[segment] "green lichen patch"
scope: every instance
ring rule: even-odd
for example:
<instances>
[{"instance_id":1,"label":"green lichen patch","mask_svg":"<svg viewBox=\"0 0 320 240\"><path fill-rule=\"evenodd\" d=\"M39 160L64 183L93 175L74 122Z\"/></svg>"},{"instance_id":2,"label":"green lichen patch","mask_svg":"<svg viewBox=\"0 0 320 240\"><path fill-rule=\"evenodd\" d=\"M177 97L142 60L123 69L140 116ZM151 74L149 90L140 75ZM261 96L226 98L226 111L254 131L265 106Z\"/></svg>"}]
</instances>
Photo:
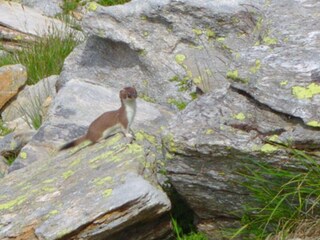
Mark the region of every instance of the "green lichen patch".
<instances>
[{"instance_id":1,"label":"green lichen patch","mask_svg":"<svg viewBox=\"0 0 320 240\"><path fill-rule=\"evenodd\" d=\"M203 30L201 29L192 29L192 31L195 35L199 36L203 34Z\"/></svg>"},{"instance_id":2,"label":"green lichen patch","mask_svg":"<svg viewBox=\"0 0 320 240\"><path fill-rule=\"evenodd\" d=\"M278 40L276 38L272 38L268 36L267 36L263 38L262 43L266 45L274 45L278 43Z\"/></svg>"},{"instance_id":3,"label":"green lichen patch","mask_svg":"<svg viewBox=\"0 0 320 240\"><path fill-rule=\"evenodd\" d=\"M90 2L87 6L87 10L90 11L96 11L98 7L98 4L95 2Z\"/></svg>"},{"instance_id":4,"label":"green lichen patch","mask_svg":"<svg viewBox=\"0 0 320 240\"><path fill-rule=\"evenodd\" d=\"M255 63L255 65L250 68L250 72L254 74L258 72L260 70L261 66L261 61L260 60L256 60Z\"/></svg>"},{"instance_id":5,"label":"green lichen patch","mask_svg":"<svg viewBox=\"0 0 320 240\"><path fill-rule=\"evenodd\" d=\"M193 78L193 82L197 85L200 85L203 81L201 76L196 76L198 77Z\"/></svg>"},{"instance_id":6,"label":"green lichen patch","mask_svg":"<svg viewBox=\"0 0 320 240\"><path fill-rule=\"evenodd\" d=\"M148 134L147 133L143 131L140 131L135 134L137 142L138 141L143 141L145 139L150 143L153 145L157 145L158 144L157 141L156 137L152 135Z\"/></svg>"},{"instance_id":7,"label":"green lichen patch","mask_svg":"<svg viewBox=\"0 0 320 240\"><path fill-rule=\"evenodd\" d=\"M140 18L142 20L147 20L147 16L145 15L141 15Z\"/></svg>"},{"instance_id":8,"label":"green lichen patch","mask_svg":"<svg viewBox=\"0 0 320 240\"><path fill-rule=\"evenodd\" d=\"M20 152L20 156L22 159L26 159L27 157L27 153L25 152Z\"/></svg>"},{"instance_id":9,"label":"green lichen patch","mask_svg":"<svg viewBox=\"0 0 320 240\"><path fill-rule=\"evenodd\" d=\"M180 65L182 65L186 58L186 56L182 54L177 54L175 57L175 61Z\"/></svg>"},{"instance_id":10,"label":"green lichen patch","mask_svg":"<svg viewBox=\"0 0 320 240\"><path fill-rule=\"evenodd\" d=\"M169 134L166 135L163 139L166 144L169 151L170 152L175 152L177 151L177 147L174 140L173 135L169 133Z\"/></svg>"},{"instance_id":11,"label":"green lichen patch","mask_svg":"<svg viewBox=\"0 0 320 240\"><path fill-rule=\"evenodd\" d=\"M156 102L155 98L153 98L145 94L141 93L139 95L140 100L141 99L142 99L147 102L155 103Z\"/></svg>"},{"instance_id":12,"label":"green lichen patch","mask_svg":"<svg viewBox=\"0 0 320 240\"><path fill-rule=\"evenodd\" d=\"M70 163L69 167L70 166L71 167L78 165L81 161L81 160L82 159L78 158L74 160Z\"/></svg>"},{"instance_id":13,"label":"green lichen patch","mask_svg":"<svg viewBox=\"0 0 320 240\"><path fill-rule=\"evenodd\" d=\"M0 204L0 211L3 210L11 209L16 206L21 204L28 198L25 196L20 196L15 199L5 203Z\"/></svg>"},{"instance_id":14,"label":"green lichen patch","mask_svg":"<svg viewBox=\"0 0 320 240\"><path fill-rule=\"evenodd\" d=\"M131 143L133 144L130 144L126 147L128 147L128 152L130 155L133 154L143 154L144 152L143 147L140 145L135 143Z\"/></svg>"},{"instance_id":15,"label":"green lichen patch","mask_svg":"<svg viewBox=\"0 0 320 240\"><path fill-rule=\"evenodd\" d=\"M280 82L280 86L286 86L288 84L288 80L284 80Z\"/></svg>"},{"instance_id":16,"label":"green lichen patch","mask_svg":"<svg viewBox=\"0 0 320 240\"><path fill-rule=\"evenodd\" d=\"M45 186L41 188L42 191L49 192L53 192L57 190L55 187L47 186Z\"/></svg>"},{"instance_id":17,"label":"green lichen patch","mask_svg":"<svg viewBox=\"0 0 320 240\"><path fill-rule=\"evenodd\" d=\"M170 104L176 106L178 110L181 110L185 109L188 103L184 101L172 98L170 98L166 101Z\"/></svg>"},{"instance_id":18,"label":"green lichen patch","mask_svg":"<svg viewBox=\"0 0 320 240\"><path fill-rule=\"evenodd\" d=\"M248 79L244 79L240 77L239 76L238 70L229 70L226 75L227 78L237 82L240 82L246 84L250 81Z\"/></svg>"},{"instance_id":19,"label":"green lichen patch","mask_svg":"<svg viewBox=\"0 0 320 240\"><path fill-rule=\"evenodd\" d=\"M272 142L279 142L279 136L275 134L273 135L268 137L267 139Z\"/></svg>"},{"instance_id":20,"label":"green lichen patch","mask_svg":"<svg viewBox=\"0 0 320 240\"><path fill-rule=\"evenodd\" d=\"M261 148L261 150L260 148L261 152L266 153L270 153L274 152L278 150L278 147L275 146L267 143L268 144L264 144Z\"/></svg>"},{"instance_id":21,"label":"green lichen patch","mask_svg":"<svg viewBox=\"0 0 320 240\"><path fill-rule=\"evenodd\" d=\"M47 219L52 216L56 215L60 212L57 210L53 210L49 212L45 217Z\"/></svg>"},{"instance_id":22,"label":"green lichen patch","mask_svg":"<svg viewBox=\"0 0 320 240\"><path fill-rule=\"evenodd\" d=\"M103 192L103 196L106 198L110 197L113 191L110 187L109 189L104 190Z\"/></svg>"},{"instance_id":23,"label":"green lichen patch","mask_svg":"<svg viewBox=\"0 0 320 240\"><path fill-rule=\"evenodd\" d=\"M149 32L148 31L144 31L143 34L144 37L148 37L149 36Z\"/></svg>"},{"instance_id":24,"label":"green lichen patch","mask_svg":"<svg viewBox=\"0 0 320 240\"><path fill-rule=\"evenodd\" d=\"M308 87L296 86L292 87L292 94L298 99L309 99L313 97L314 95L319 94L320 94L320 85L319 85L315 83L312 83L307 86Z\"/></svg>"},{"instance_id":25,"label":"green lichen patch","mask_svg":"<svg viewBox=\"0 0 320 240\"><path fill-rule=\"evenodd\" d=\"M246 117L244 113L241 112L232 116L234 117L232 118L242 121L246 119Z\"/></svg>"},{"instance_id":26,"label":"green lichen patch","mask_svg":"<svg viewBox=\"0 0 320 240\"><path fill-rule=\"evenodd\" d=\"M206 135L210 135L214 133L214 130L212 129L207 129L205 133Z\"/></svg>"},{"instance_id":27,"label":"green lichen patch","mask_svg":"<svg viewBox=\"0 0 320 240\"><path fill-rule=\"evenodd\" d=\"M209 29L206 30L206 37L207 35L208 39L211 39L216 38L216 34L213 30Z\"/></svg>"},{"instance_id":28,"label":"green lichen patch","mask_svg":"<svg viewBox=\"0 0 320 240\"><path fill-rule=\"evenodd\" d=\"M313 120L311 122L310 120L307 124L308 126L315 127L320 127L320 122Z\"/></svg>"},{"instance_id":29,"label":"green lichen patch","mask_svg":"<svg viewBox=\"0 0 320 240\"><path fill-rule=\"evenodd\" d=\"M106 183L111 183L113 180L114 179L110 176L105 176L107 177L99 178L95 178L93 181L94 184L98 186L104 185Z\"/></svg>"},{"instance_id":30,"label":"green lichen patch","mask_svg":"<svg viewBox=\"0 0 320 240\"><path fill-rule=\"evenodd\" d=\"M70 170L67 171L62 174L64 179L68 179L70 177L74 174L74 171Z\"/></svg>"},{"instance_id":31,"label":"green lichen patch","mask_svg":"<svg viewBox=\"0 0 320 240\"><path fill-rule=\"evenodd\" d=\"M42 183L47 184L52 183L57 180L55 179L57 178L50 178L52 179L47 179L43 181L42 182Z\"/></svg>"}]
</instances>

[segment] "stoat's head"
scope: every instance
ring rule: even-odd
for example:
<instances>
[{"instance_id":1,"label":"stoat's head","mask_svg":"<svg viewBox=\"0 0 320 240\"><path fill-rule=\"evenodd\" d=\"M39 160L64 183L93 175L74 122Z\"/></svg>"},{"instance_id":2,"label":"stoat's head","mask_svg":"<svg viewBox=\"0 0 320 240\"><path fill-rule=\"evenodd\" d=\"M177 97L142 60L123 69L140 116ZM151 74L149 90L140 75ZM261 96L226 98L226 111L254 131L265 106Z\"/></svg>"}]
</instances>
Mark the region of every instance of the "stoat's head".
<instances>
[{"instance_id":1,"label":"stoat's head","mask_svg":"<svg viewBox=\"0 0 320 240\"><path fill-rule=\"evenodd\" d=\"M132 101L134 101L137 97L137 92L135 88L133 87L126 87L120 91L119 95L121 100Z\"/></svg>"}]
</instances>

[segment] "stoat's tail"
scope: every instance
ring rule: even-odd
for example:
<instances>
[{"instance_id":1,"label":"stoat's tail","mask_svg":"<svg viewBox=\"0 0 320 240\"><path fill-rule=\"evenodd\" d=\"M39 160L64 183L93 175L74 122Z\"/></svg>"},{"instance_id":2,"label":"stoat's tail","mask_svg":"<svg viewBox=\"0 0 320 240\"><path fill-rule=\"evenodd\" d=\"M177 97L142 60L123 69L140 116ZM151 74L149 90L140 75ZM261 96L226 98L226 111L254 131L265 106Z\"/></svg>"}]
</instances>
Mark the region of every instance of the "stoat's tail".
<instances>
[{"instance_id":1,"label":"stoat's tail","mask_svg":"<svg viewBox=\"0 0 320 240\"><path fill-rule=\"evenodd\" d=\"M63 150L76 146L80 144L86 140L86 135L83 136L77 139L67 143L61 147L60 147L59 151Z\"/></svg>"}]
</instances>

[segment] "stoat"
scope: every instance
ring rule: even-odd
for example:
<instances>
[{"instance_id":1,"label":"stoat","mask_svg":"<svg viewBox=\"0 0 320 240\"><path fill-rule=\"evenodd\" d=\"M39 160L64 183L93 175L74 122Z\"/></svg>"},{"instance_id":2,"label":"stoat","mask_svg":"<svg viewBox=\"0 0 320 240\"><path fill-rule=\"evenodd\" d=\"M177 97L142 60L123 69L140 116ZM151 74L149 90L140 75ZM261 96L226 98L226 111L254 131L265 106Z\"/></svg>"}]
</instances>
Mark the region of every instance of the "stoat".
<instances>
[{"instance_id":1,"label":"stoat","mask_svg":"<svg viewBox=\"0 0 320 240\"><path fill-rule=\"evenodd\" d=\"M136 112L136 104L137 92L134 87L126 87L119 92L119 96L121 101L121 106L118 110L106 112L101 115L91 123L86 134L85 135L62 146L59 150L64 150L76 146L85 141L88 140L94 143L98 142L100 139L108 137L112 133L117 129L120 128L126 137L132 138L133 137L130 133L130 127L134 119Z\"/></svg>"}]
</instances>

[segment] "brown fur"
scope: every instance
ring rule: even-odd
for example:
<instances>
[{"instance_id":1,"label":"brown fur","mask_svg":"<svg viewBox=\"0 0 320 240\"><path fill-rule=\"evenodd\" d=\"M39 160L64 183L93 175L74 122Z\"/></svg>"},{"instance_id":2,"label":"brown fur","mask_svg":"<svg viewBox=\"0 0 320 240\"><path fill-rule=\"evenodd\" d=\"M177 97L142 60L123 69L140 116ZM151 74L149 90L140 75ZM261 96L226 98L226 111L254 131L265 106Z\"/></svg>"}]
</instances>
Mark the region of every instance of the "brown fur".
<instances>
[{"instance_id":1,"label":"brown fur","mask_svg":"<svg viewBox=\"0 0 320 240\"><path fill-rule=\"evenodd\" d=\"M64 145L59 149L62 150L67 149L78 145L84 141L88 140L95 144L98 141L103 137L103 133L107 130L111 129L119 124L123 132L126 136L129 132L129 128L130 128L127 114L126 109L128 103L134 102L137 97L137 92L135 88L131 87L126 87L119 92L119 96L121 100L121 106L118 110L106 112L101 115L91 123L86 134L83 136Z\"/></svg>"}]
</instances>

